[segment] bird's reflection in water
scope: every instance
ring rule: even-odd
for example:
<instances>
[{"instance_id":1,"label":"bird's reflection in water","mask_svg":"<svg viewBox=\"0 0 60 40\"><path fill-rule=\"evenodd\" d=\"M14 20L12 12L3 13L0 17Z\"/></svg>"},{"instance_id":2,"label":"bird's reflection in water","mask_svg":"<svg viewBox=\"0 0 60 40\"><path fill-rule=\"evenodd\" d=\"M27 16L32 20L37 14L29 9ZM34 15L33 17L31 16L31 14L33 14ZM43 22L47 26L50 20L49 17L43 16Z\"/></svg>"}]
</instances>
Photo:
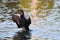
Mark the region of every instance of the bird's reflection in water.
<instances>
[{"instance_id":1,"label":"bird's reflection in water","mask_svg":"<svg viewBox=\"0 0 60 40\"><path fill-rule=\"evenodd\" d=\"M30 31L24 31L20 32L21 31L17 32L18 33L14 36L13 40L27 40L31 39L31 35Z\"/></svg>"}]
</instances>

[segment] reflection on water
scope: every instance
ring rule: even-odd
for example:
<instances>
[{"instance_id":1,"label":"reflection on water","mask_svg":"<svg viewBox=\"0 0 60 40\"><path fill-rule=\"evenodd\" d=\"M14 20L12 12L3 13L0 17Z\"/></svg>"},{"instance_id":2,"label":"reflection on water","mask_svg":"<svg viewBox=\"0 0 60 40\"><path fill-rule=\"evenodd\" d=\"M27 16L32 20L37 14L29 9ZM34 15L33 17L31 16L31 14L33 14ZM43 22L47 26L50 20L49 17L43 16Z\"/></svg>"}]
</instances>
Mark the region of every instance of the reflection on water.
<instances>
[{"instance_id":1,"label":"reflection on water","mask_svg":"<svg viewBox=\"0 0 60 40\"><path fill-rule=\"evenodd\" d=\"M13 23L13 22L10 21L11 18L11 14L13 13L14 14L18 10L14 8L13 7L15 7L14 5L16 5L14 3L11 3L10 5L9 4L6 4L6 5L5 4L0 4L1 6L0 6L0 40L12 40L13 39L13 40L30 40L31 39L31 40L60 40L60 11L59 11L60 10L60 2L56 0L36 0L37 2L35 3L35 0L32 1L32 0L24 0L23 1L21 0L19 2L18 4L19 4L18 6L19 6L18 9L21 5L23 10L26 11L30 15L32 11L32 16L34 16L34 18L32 17L31 18L33 18L32 22L33 21L32 25L30 26L33 29L33 31L22 31L22 32L20 31L16 33L16 34L15 33L16 31L21 30L17 28L16 24ZM47 20L42 20L41 18L46 17L45 19ZM39 17L40 19L38 19L36 18L36 16ZM12 7L12 9L9 9L9 7ZM7 6L9 6L8 8ZM13 36L15 37L13 38ZM54 1L55 1L55 4ZM10 6L13 5L13 6ZM13 11L10 11L13 10ZM32 4L32 3L34 3ZM57 4L59 4L57 5ZM6 6L6 5L8 5ZM53 6L55 6L53 7ZM11 12L13 12L11 13ZM35 14L35 13L37 13ZM6 21L6 20L8 20ZM47 17L46 16L47 16ZM36 19L37 19L37 20ZM36 21L35 21L36 20ZM8 34L8 35L7 35ZM14 35L15 34L15 35ZM1 38L2 37L2 38ZM4 38L5 37L5 38Z\"/></svg>"},{"instance_id":2,"label":"reflection on water","mask_svg":"<svg viewBox=\"0 0 60 40\"><path fill-rule=\"evenodd\" d=\"M15 35L13 39L14 40L29 40L31 37L31 35L30 31L21 31L23 32L18 31Z\"/></svg>"}]
</instances>

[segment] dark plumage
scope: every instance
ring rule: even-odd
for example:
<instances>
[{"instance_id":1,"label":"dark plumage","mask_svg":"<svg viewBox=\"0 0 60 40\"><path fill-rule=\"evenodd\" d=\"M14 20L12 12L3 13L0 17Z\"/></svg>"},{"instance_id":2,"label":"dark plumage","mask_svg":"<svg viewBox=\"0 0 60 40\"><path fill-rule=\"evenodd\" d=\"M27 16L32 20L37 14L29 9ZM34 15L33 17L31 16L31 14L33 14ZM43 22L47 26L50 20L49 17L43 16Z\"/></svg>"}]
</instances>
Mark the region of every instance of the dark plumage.
<instances>
[{"instance_id":1,"label":"dark plumage","mask_svg":"<svg viewBox=\"0 0 60 40\"><path fill-rule=\"evenodd\" d=\"M24 30L29 30L29 25L31 24L31 20L29 16L26 16L27 14L24 15L24 14L23 10L20 10L18 11L21 16L20 17L15 15L12 16L13 21L17 24L18 28L23 27L26 29Z\"/></svg>"},{"instance_id":2,"label":"dark plumage","mask_svg":"<svg viewBox=\"0 0 60 40\"><path fill-rule=\"evenodd\" d=\"M22 27L19 25L21 24L20 21L20 17L14 14L12 16L12 20L17 24L18 28Z\"/></svg>"}]
</instances>

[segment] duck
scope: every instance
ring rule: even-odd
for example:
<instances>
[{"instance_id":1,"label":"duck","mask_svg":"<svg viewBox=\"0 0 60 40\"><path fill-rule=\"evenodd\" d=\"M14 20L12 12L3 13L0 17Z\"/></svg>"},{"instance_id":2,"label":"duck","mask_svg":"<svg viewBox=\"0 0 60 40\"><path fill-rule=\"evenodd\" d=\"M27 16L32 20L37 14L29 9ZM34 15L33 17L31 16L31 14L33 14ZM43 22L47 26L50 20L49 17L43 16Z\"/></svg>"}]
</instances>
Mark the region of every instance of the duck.
<instances>
[{"instance_id":1,"label":"duck","mask_svg":"<svg viewBox=\"0 0 60 40\"><path fill-rule=\"evenodd\" d=\"M16 23L18 28L23 28L23 30L28 31L29 29L29 27L31 23L31 19L27 13L23 13L25 12L22 10L18 10L18 13L20 16L13 14L12 17L13 22L15 22Z\"/></svg>"}]
</instances>

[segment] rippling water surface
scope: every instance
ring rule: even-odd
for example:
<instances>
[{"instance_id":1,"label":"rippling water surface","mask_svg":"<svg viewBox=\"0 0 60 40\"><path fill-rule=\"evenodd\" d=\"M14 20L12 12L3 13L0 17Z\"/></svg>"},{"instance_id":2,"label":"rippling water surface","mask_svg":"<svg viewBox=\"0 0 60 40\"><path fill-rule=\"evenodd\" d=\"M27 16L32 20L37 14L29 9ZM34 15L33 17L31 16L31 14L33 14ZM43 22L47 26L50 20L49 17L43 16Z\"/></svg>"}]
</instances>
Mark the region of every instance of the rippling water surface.
<instances>
[{"instance_id":1,"label":"rippling water surface","mask_svg":"<svg viewBox=\"0 0 60 40\"><path fill-rule=\"evenodd\" d=\"M30 3L31 1L27 1L28 2L28 4L26 3L26 1L25 1L25 4L23 3L23 1L21 1L21 5L20 6L23 6L24 11L26 11L26 13L28 13L30 16L32 12L33 14L32 14L33 16L31 17L32 19L31 20L32 20L32 22L31 25L29 27L31 29L29 31L22 31L22 28L17 28L17 25L11 20L11 13L9 13L11 10L8 11L6 15L6 11L2 12L3 7L2 9L0 8L1 11L0 11L0 40L60 40L60 9L59 8L60 8L60 2L57 1L57 0L53 0L54 1L50 0L50 2L48 0L49 4L46 4L47 1L46 2L44 2L44 0L42 1L42 3L40 3L40 0L39 1L35 0L35 3L34 0L32 0L33 5L31 5L31 3ZM50 8L50 10L45 10L47 9ZM47 7L47 5L51 5ZM36 15L34 13L38 13ZM16 9L13 10L16 11ZM29 5L31 5L31 6L29 6ZM30 7L32 8L30 9ZM28 5L28 4L30 4ZM57 5L57 4L59 4ZM42 6L40 7L40 6ZM46 8L44 9L44 8ZM40 9L42 9L40 10ZM37 12L37 11L39 11ZM37 17L36 16L37 15ZM52 2L51 2L52 1ZM44 4L45 3L45 4ZM41 5L40 5L41 4ZM52 4L52 5L51 4ZM46 6L45 6L46 5ZM46 7L47 7L47 8ZM28 8L29 8L29 9ZM43 8L43 9L42 8ZM26 10L27 10L27 11ZM31 11L31 12L30 11ZM39 14L38 14L39 13ZM33 14L34 14L34 15ZM33 17L34 16L34 17Z\"/></svg>"}]
</instances>

